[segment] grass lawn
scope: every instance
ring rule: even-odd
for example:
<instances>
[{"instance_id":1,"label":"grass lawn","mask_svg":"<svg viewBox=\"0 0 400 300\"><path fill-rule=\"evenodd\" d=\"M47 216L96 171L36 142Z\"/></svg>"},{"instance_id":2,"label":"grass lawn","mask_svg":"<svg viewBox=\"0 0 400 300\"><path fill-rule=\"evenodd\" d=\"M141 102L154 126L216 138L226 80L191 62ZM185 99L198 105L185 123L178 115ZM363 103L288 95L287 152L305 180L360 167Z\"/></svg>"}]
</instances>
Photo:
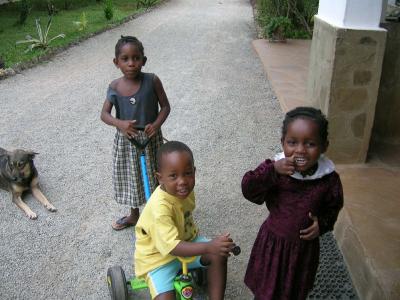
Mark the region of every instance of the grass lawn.
<instances>
[{"instance_id":1,"label":"grass lawn","mask_svg":"<svg viewBox=\"0 0 400 300\"><path fill-rule=\"evenodd\" d=\"M40 11L32 10L29 15L28 19L24 25L15 25L19 17L19 11L8 9L0 6L0 59L5 62L6 68L15 66L17 63L30 61L34 58L44 54L52 48L64 46L72 43L84 37L108 27L116 23L120 23L125 17L144 10L144 8L136 9L136 0L114 0L114 15L112 20L108 21L104 15L104 6L102 2L79 8L67 10L61 10L54 16L48 37L50 38L63 32L67 37L57 39L53 41L48 49L44 50L38 49L25 53L28 44L15 45L16 41L20 40L24 40L26 35L30 34L33 38L37 38L35 19L40 17L42 28L46 26L48 19L47 11ZM72 21L80 21L81 13L85 12L88 25L84 31L78 31Z\"/></svg>"}]
</instances>

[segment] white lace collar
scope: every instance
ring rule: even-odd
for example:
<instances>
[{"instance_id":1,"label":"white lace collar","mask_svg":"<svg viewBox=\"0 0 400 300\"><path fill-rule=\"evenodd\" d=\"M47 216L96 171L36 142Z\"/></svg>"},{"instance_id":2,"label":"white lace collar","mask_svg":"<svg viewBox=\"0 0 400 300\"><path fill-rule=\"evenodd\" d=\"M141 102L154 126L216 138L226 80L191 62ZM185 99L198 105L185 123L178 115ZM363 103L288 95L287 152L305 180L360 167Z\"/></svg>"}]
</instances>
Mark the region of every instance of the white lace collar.
<instances>
[{"instance_id":1,"label":"white lace collar","mask_svg":"<svg viewBox=\"0 0 400 300\"><path fill-rule=\"evenodd\" d=\"M322 177L335 171L335 166L333 162L322 154L321 154L319 159L318 160L318 168L316 172L312 175L307 175L304 177L300 173L296 171L293 175L289 175L292 177L299 180L312 180L322 178ZM275 155L274 160L276 161L280 159L285 158L284 152L282 152Z\"/></svg>"}]
</instances>

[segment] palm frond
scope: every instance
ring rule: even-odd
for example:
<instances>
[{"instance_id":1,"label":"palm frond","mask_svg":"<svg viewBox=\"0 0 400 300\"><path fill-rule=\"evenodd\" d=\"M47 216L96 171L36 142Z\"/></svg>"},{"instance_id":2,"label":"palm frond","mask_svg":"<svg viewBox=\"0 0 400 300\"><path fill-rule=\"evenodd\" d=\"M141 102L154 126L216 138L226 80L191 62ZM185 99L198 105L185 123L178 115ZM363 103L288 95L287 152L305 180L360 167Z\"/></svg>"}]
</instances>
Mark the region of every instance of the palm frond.
<instances>
[{"instance_id":1,"label":"palm frond","mask_svg":"<svg viewBox=\"0 0 400 300\"><path fill-rule=\"evenodd\" d=\"M29 39L27 40L21 40L16 42L16 44L20 44L31 43L39 43L41 42L37 39Z\"/></svg>"},{"instance_id":2,"label":"palm frond","mask_svg":"<svg viewBox=\"0 0 400 300\"><path fill-rule=\"evenodd\" d=\"M36 19L35 21L36 23L36 27L38 35L39 40L43 42L43 35L41 26L40 19Z\"/></svg>"},{"instance_id":3,"label":"palm frond","mask_svg":"<svg viewBox=\"0 0 400 300\"><path fill-rule=\"evenodd\" d=\"M52 24L52 17L51 15L48 21L46 29L45 35L44 37L46 41L47 39L47 38L51 24Z\"/></svg>"},{"instance_id":4,"label":"palm frond","mask_svg":"<svg viewBox=\"0 0 400 300\"><path fill-rule=\"evenodd\" d=\"M48 44L52 41L58 38L65 38L65 34L60 34L56 36L55 36L49 40L47 41L47 45Z\"/></svg>"},{"instance_id":5,"label":"palm frond","mask_svg":"<svg viewBox=\"0 0 400 300\"><path fill-rule=\"evenodd\" d=\"M36 43L38 44L33 44L29 45L27 49L26 48L25 53L32 51L34 48L43 48L42 45L43 44Z\"/></svg>"}]
</instances>

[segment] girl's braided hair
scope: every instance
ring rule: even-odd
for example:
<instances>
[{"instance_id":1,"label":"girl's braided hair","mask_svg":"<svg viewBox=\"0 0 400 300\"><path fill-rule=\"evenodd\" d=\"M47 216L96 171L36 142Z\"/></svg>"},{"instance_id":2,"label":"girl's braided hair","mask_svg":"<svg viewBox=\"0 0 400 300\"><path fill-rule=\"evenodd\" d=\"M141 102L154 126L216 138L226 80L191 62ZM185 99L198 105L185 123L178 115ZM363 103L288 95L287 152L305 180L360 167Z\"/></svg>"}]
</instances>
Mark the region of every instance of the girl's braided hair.
<instances>
[{"instance_id":1,"label":"girl's braided hair","mask_svg":"<svg viewBox=\"0 0 400 300\"><path fill-rule=\"evenodd\" d=\"M298 107L286 113L283 123L282 130L282 140L286 136L288 125L292 122L297 119L308 119L314 121L318 125L319 131L319 136L322 144L326 143L328 139L328 121L323 113L318 109L311 107Z\"/></svg>"},{"instance_id":2,"label":"girl's braided hair","mask_svg":"<svg viewBox=\"0 0 400 300\"><path fill-rule=\"evenodd\" d=\"M144 57L144 48L142 42L139 41L136 37L130 36L122 36L121 34L121 38L120 38L115 46L115 57L117 58L119 55L123 46L127 44L131 44L136 45L139 50L142 54Z\"/></svg>"}]
</instances>

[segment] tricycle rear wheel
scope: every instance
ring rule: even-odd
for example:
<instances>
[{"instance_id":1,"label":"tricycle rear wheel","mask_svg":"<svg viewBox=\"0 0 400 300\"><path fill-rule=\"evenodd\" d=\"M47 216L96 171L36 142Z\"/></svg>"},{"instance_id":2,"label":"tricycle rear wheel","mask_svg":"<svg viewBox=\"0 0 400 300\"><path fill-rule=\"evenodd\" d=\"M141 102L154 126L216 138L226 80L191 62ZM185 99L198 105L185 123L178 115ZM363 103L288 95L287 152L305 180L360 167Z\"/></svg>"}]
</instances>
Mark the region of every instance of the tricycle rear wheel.
<instances>
[{"instance_id":1,"label":"tricycle rear wheel","mask_svg":"<svg viewBox=\"0 0 400 300\"><path fill-rule=\"evenodd\" d=\"M123 271L122 267L118 266L113 266L108 269L107 274L107 281L109 290L111 297L112 300L128 300L128 291L126 279L124 271Z\"/></svg>"}]
</instances>

